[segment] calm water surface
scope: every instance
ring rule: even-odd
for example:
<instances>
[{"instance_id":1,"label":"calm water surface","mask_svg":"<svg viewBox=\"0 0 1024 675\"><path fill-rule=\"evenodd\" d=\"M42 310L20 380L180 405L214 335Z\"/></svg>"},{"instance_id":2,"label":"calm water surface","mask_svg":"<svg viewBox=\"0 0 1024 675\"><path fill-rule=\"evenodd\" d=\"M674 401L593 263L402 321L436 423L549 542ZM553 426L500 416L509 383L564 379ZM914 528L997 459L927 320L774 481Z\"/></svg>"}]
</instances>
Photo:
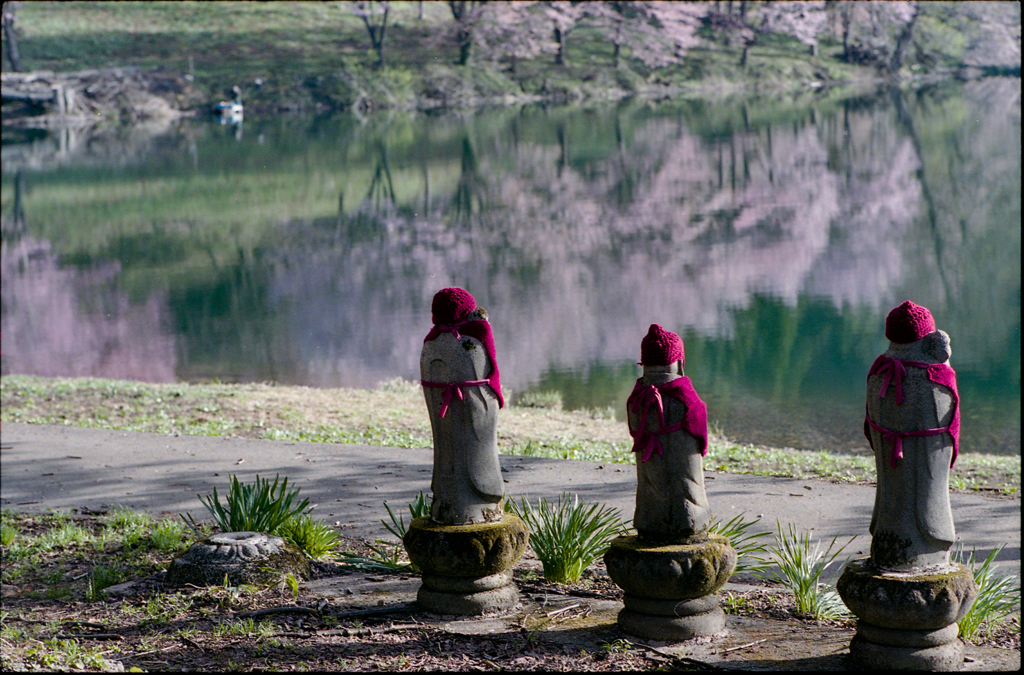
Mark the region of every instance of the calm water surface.
<instances>
[{"instance_id":1,"label":"calm water surface","mask_svg":"<svg viewBox=\"0 0 1024 675\"><path fill-rule=\"evenodd\" d=\"M862 425L867 368L887 346L883 333L886 312L907 298L926 306L951 336L961 398L963 452L1020 453L1020 79L992 79L841 99L630 102L612 106L483 110L463 115L380 114L248 119L236 130L205 120L15 138L5 131L2 165L2 372L159 381L268 381L324 387L370 387L392 378L418 379L418 359L434 291L450 285L465 286L490 313L504 385L512 392L560 391L567 408L614 407L620 419L638 369L639 342L653 321L684 336L687 373L708 405L710 420L736 441L866 453Z\"/></svg>"}]
</instances>

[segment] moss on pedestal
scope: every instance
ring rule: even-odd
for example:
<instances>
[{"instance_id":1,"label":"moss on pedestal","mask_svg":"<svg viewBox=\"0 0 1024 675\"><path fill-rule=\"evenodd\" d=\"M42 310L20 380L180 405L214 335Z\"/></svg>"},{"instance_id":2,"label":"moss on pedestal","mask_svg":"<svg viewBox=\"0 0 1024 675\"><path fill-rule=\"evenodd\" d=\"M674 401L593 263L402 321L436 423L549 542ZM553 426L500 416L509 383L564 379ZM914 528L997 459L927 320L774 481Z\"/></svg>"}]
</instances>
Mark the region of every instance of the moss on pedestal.
<instances>
[{"instance_id":1,"label":"moss on pedestal","mask_svg":"<svg viewBox=\"0 0 1024 675\"><path fill-rule=\"evenodd\" d=\"M694 598L712 594L724 585L735 569L737 554L725 537L712 533L706 542L698 544L649 545L637 536L619 537L612 541L604 559L609 575L615 583L628 593L647 598L674 600Z\"/></svg>"},{"instance_id":2,"label":"moss on pedestal","mask_svg":"<svg viewBox=\"0 0 1024 675\"><path fill-rule=\"evenodd\" d=\"M513 514L506 514L499 522L464 525L441 525L426 517L412 520L403 541L410 558L425 574L456 577L482 577L502 572L511 568L525 552L529 536L529 532L523 521Z\"/></svg>"}]
</instances>

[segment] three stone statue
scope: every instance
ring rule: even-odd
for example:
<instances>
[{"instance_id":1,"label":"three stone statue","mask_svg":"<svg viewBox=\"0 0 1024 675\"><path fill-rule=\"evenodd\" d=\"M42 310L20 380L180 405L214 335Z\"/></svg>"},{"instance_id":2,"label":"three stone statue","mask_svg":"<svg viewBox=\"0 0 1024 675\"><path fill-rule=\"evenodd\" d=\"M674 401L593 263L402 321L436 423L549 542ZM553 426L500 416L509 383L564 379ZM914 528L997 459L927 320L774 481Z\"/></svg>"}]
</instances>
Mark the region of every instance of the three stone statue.
<instances>
[{"instance_id":1,"label":"three stone statue","mask_svg":"<svg viewBox=\"0 0 1024 675\"><path fill-rule=\"evenodd\" d=\"M907 300L888 315L885 331L891 346L870 368L864 430L876 457L878 479L871 525L871 557L848 564L838 588L847 605L861 618L851 651L866 664L909 668L947 666L962 659L962 646L950 626L967 611L976 591L968 569L948 563L955 533L948 493L949 470L957 457L960 413L955 374L949 364L949 336L936 327L929 311ZM512 608L518 597L510 571L525 549L528 532L520 520L503 511L504 490L497 450L497 412L504 405L494 343L487 314L463 288L445 288L433 296L432 326L424 341L419 368L434 441L431 516L414 520L404 541L411 559L424 570L419 604L440 613L476 614ZM643 371L627 401L627 419L636 457L637 489L633 523L638 535L614 539L604 557L610 578L626 591L618 622L623 631L649 639L677 641L716 634L726 623L716 593L735 570L736 554L726 538L709 532L712 515L705 490L702 461L707 452L707 410L684 371L684 345L679 336L653 323L640 343ZM909 580L924 587L900 587Z\"/></svg>"}]
</instances>

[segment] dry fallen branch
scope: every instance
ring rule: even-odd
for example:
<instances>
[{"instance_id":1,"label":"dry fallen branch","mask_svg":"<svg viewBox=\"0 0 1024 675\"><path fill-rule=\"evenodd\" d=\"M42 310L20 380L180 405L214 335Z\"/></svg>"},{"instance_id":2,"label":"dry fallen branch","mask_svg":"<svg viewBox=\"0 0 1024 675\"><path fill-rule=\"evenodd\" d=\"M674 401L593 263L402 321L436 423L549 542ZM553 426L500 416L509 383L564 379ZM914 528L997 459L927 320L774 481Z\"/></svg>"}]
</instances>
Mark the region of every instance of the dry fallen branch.
<instances>
[{"instance_id":1,"label":"dry fallen branch","mask_svg":"<svg viewBox=\"0 0 1024 675\"><path fill-rule=\"evenodd\" d=\"M625 642L634 646L651 652L663 658L668 659L677 664L685 664L698 666L702 668L713 670L724 670L723 668L695 659L683 656L676 655L642 643L637 643L627 640Z\"/></svg>"},{"instance_id":2,"label":"dry fallen branch","mask_svg":"<svg viewBox=\"0 0 1024 675\"><path fill-rule=\"evenodd\" d=\"M278 614L301 614L319 617L320 613L316 610L311 608L298 606L280 606L251 611L238 614L237 618L253 618Z\"/></svg>"},{"instance_id":3,"label":"dry fallen branch","mask_svg":"<svg viewBox=\"0 0 1024 675\"><path fill-rule=\"evenodd\" d=\"M401 603L398 604L357 609L347 611L329 615L336 619L354 618L372 616L384 616L392 614L399 614L406 613L413 614L419 611L414 603Z\"/></svg>"},{"instance_id":4,"label":"dry fallen branch","mask_svg":"<svg viewBox=\"0 0 1024 675\"><path fill-rule=\"evenodd\" d=\"M416 624L404 624L402 625L395 625L383 628L365 628L343 629L334 629L322 631L318 631L316 635L323 636L340 635L346 637L352 637L399 632L421 627Z\"/></svg>"}]
</instances>

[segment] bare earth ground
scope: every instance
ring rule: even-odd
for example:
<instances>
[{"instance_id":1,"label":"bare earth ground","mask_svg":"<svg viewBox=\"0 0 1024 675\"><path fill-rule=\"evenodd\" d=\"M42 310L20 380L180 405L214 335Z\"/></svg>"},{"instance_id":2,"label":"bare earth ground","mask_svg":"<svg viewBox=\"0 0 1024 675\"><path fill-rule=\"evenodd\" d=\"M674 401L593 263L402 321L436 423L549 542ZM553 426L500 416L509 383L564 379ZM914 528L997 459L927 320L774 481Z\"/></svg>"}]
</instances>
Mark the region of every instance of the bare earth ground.
<instances>
[{"instance_id":1,"label":"bare earth ground","mask_svg":"<svg viewBox=\"0 0 1024 675\"><path fill-rule=\"evenodd\" d=\"M648 642L622 634L614 623L623 592L608 579L599 560L578 584L560 585L545 582L530 552L514 568L522 606L505 619L439 617L418 611L412 604L420 581L414 574L355 571L332 562L314 563L314 578L301 584L295 597L284 582L267 588L169 588L163 582L165 566L174 555L139 551L136 581L110 588L107 598L86 602L87 577L94 566L124 553L109 545L101 555L72 545L43 557L28 578L2 589L4 639L0 639L0 665L5 670L96 670L95 666L76 667L73 661L40 663L31 646L46 643L53 654L56 640L73 640L107 659L103 669L195 671L495 670L499 669L579 671L674 669L849 670L848 645L854 631L852 621L817 621L797 613L790 593L775 585L740 585L719 594L728 613L729 635L692 641L680 647ZM967 669L1013 670L1020 665L1020 616L968 645ZM97 515L75 516L71 521L99 535L103 527ZM341 550L367 554L366 542L345 538ZM40 534L45 526L30 520L21 527L26 534ZM18 639L9 639L11 630L21 631Z\"/></svg>"}]
</instances>

